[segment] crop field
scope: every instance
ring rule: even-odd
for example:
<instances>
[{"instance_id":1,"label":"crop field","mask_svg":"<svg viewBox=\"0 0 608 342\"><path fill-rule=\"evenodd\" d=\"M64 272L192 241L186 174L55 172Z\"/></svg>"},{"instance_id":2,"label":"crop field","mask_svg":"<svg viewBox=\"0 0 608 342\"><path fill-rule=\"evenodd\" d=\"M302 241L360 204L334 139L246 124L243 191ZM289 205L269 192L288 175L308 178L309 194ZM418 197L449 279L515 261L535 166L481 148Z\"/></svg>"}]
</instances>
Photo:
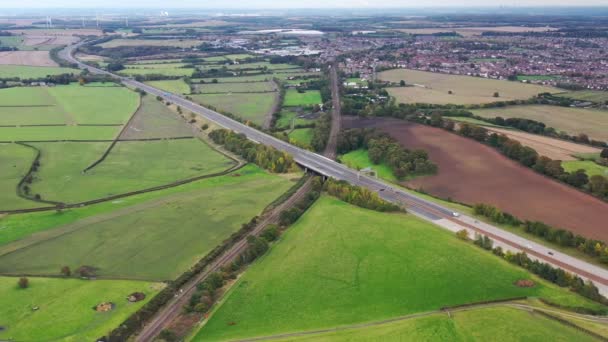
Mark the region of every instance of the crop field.
<instances>
[{"instance_id":1,"label":"crop field","mask_svg":"<svg viewBox=\"0 0 608 342\"><path fill-rule=\"evenodd\" d=\"M285 178L269 174L251 164L231 174L202 180L179 192L103 214L28 236L0 248L0 273L57 274L62 264L74 268L84 264L97 268L97 274L101 277L154 280L164 280L173 279L256 215L268 204L294 184Z\"/></svg>"},{"instance_id":2,"label":"crop field","mask_svg":"<svg viewBox=\"0 0 608 342\"><path fill-rule=\"evenodd\" d=\"M586 160L582 161L578 160L568 161L562 162L562 166L566 172L574 172L580 169L584 169L589 177L596 175L600 175L608 177L608 167L600 165L592 161Z\"/></svg>"},{"instance_id":3,"label":"crop field","mask_svg":"<svg viewBox=\"0 0 608 342\"><path fill-rule=\"evenodd\" d=\"M173 112L163 103L150 96L144 96L141 105L130 122L128 127L123 132L119 139L123 140L130 139L155 138L169 138L193 136L193 127L189 125L182 119Z\"/></svg>"},{"instance_id":4,"label":"crop field","mask_svg":"<svg viewBox=\"0 0 608 342\"><path fill-rule=\"evenodd\" d=\"M183 79L178 79L176 80L170 80L148 81L144 83L154 87L159 88L166 91L177 94L190 94L190 86L186 83L185 83Z\"/></svg>"},{"instance_id":5,"label":"crop field","mask_svg":"<svg viewBox=\"0 0 608 342\"><path fill-rule=\"evenodd\" d=\"M37 204L17 196L16 192L17 186L21 180L27 173L35 157L35 151L27 147L15 144L0 144L0 190L0 208L5 209L15 209L31 207Z\"/></svg>"},{"instance_id":6,"label":"crop field","mask_svg":"<svg viewBox=\"0 0 608 342\"><path fill-rule=\"evenodd\" d=\"M223 77L214 78L192 79L193 82L197 82L203 81L208 84L213 82L215 80L219 83L249 83L266 81L270 81L275 76L272 74L259 74L257 75L245 76Z\"/></svg>"},{"instance_id":7,"label":"crop field","mask_svg":"<svg viewBox=\"0 0 608 342\"><path fill-rule=\"evenodd\" d=\"M499 116L506 118L522 118L534 120L542 122L549 126L572 135L576 135L582 133L586 134L591 138L608 141L608 111L589 109L583 109L557 106L541 105L527 105L523 106L511 106L500 108L472 110L474 114L484 117L493 118Z\"/></svg>"},{"instance_id":8,"label":"crop field","mask_svg":"<svg viewBox=\"0 0 608 342\"><path fill-rule=\"evenodd\" d=\"M470 204L482 203L491 204L522 219L536 220L586 236L608 241L608 232L600 228L608 219L608 204L578 190L542 176L510 159L506 158L494 149L470 139L459 136L441 129L409 123L399 120L375 119L377 120L343 120L344 127L376 127L398 139L403 146L410 149L423 149L428 152L431 160L438 165L438 174L416 178L406 183L410 187L423 190L432 195L442 198L450 198L457 201Z\"/></svg>"},{"instance_id":9,"label":"crop field","mask_svg":"<svg viewBox=\"0 0 608 342\"><path fill-rule=\"evenodd\" d=\"M311 128L300 128L294 130L288 134L289 136L290 141L294 141L299 144L302 144L309 147L312 140L313 134L313 129Z\"/></svg>"},{"instance_id":10,"label":"crop field","mask_svg":"<svg viewBox=\"0 0 608 342\"><path fill-rule=\"evenodd\" d=\"M16 65L0 65L0 78L11 78L30 79L34 79L43 78L50 75L71 74L79 74L80 70L76 69L59 67L30 66Z\"/></svg>"},{"instance_id":11,"label":"crop field","mask_svg":"<svg viewBox=\"0 0 608 342\"><path fill-rule=\"evenodd\" d=\"M595 341L590 336L570 327L537 314L518 309L505 307L490 307L449 313L450 317L442 313L419 318L413 318L379 325L371 327L347 330L286 339L277 339L277 341L296 341L300 342L309 341L329 342L354 341L377 341L396 342L409 340L414 341L481 341L500 340L523 341L559 341L563 342L574 341Z\"/></svg>"},{"instance_id":12,"label":"crop field","mask_svg":"<svg viewBox=\"0 0 608 342\"><path fill-rule=\"evenodd\" d=\"M351 168L356 169L361 169L365 168L370 167L376 172L379 178L384 179L391 182L397 182L397 180L389 166L383 163L377 165L372 163L369 157L367 150L361 149L352 151L345 154L340 157L341 162Z\"/></svg>"},{"instance_id":13,"label":"crop field","mask_svg":"<svg viewBox=\"0 0 608 342\"><path fill-rule=\"evenodd\" d=\"M310 90L300 93L294 89L289 89L286 93L284 102L284 106L288 107L307 106L311 106L317 104L321 104L322 102L321 96L319 90Z\"/></svg>"},{"instance_id":14,"label":"crop field","mask_svg":"<svg viewBox=\"0 0 608 342\"><path fill-rule=\"evenodd\" d=\"M381 213L355 207L330 197L321 197L283 236L267 255L252 265L227 294L220 305L195 337L194 341L231 340L326 328L380 320L421 312L436 310L442 307L487 300L525 296L536 296L571 305L599 306L564 289L558 288L495 256L488 252L465 243L453 235L411 215ZM532 279L537 285L531 288L516 287L513 283L520 279Z\"/></svg>"},{"instance_id":15,"label":"crop field","mask_svg":"<svg viewBox=\"0 0 608 342\"><path fill-rule=\"evenodd\" d=\"M379 73L379 78L383 80L398 83L402 80L413 86L387 88L390 95L396 98L398 102L409 103L459 104L473 104L520 99L527 99L544 92L555 93L558 89L549 87L476 77L444 74L405 69L395 69ZM494 97L495 92L499 92L499 97ZM449 91L454 92L449 95Z\"/></svg>"},{"instance_id":16,"label":"crop field","mask_svg":"<svg viewBox=\"0 0 608 342\"><path fill-rule=\"evenodd\" d=\"M167 46L181 48L186 48L195 47L201 45L202 41L189 39L122 39L115 39L110 41L99 44L102 48L113 48L123 46Z\"/></svg>"},{"instance_id":17,"label":"crop field","mask_svg":"<svg viewBox=\"0 0 608 342\"><path fill-rule=\"evenodd\" d=\"M263 123L265 118L271 110L275 99L274 94L260 93L234 93L230 94L214 94L192 95L194 101L202 105L211 105L222 111L228 112L240 117L245 120L248 120L260 125Z\"/></svg>"},{"instance_id":18,"label":"crop field","mask_svg":"<svg viewBox=\"0 0 608 342\"><path fill-rule=\"evenodd\" d=\"M49 67L58 67L57 63L51 59L48 51L7 51L3 52L0 52L0 65L15 65L26 66Z\"/></svg>"},{"instance_id":19,"label":"crop field","mask_svg":"<svg viewBox=\"0 0 608 342\"><path fill-rule=\"evenodd\" d=\"M45 199L73 203L159 186L183 179L219 172L228 169L234 165L233 161L225 157L197 139L149 141L125 141L117 143L107 158L97 166L85 173L81 172L100 157L110 143L38 143L33 145L41 150L41 166L31 186L33 193L38 193Z\"/></svg>"},{"instance_id":20,"label":"crop field","mask_svg":"<svg viewBox=\"0 0 608 342\"><path fill-rule=\"evenodd\" d=\"M4 329L0 331L0 339L20 341L92 341L106 334L115 328L130 315L144 305L161 289L163 285L148 282L121 280L112 281L100 280L90 281L75 279L29 278L30 286L26 289L18 289L17 284L18 278L0 277L0 306L3 312L2 325ZM146 296L145 300L135 303L130 303L125 298L133 292L143 292ZM111 302L115 304L114 310L106 312L97 312L93 308L102 302Z\"/></svg>"},{"instance_id":21,"label":"crop field","mask_svg":"<svg viewBox=\"0 0 608 342\"><path fill-rule=\"evenodd\" d=\"M602 103L603 102L608 101L608 91L581 90L582 91L574 91L563 93L556 94L556 95L584 101L590 101L598 103Z\"/></svg>"},{"instance_id":22,"label":"crop field","mask_svg":"<svg viewBox=\"0 0 608 342\"><path fill-rule=\"evenodd\" d=\"M275 90L271 82L246 82L244 83L216 83L196 84L195 86L197 91L203 93L218 93L241 92L270 92Z\"/></svg>"},{"instance_id":23,"label":"crop field","mask_svg":"<svg viewBox=\"0 0 608 342\"><path fill-rule=\"evenodd\" d=\"M553 138L514 130L495 127L486 127L490 131L505 135L510 138L518 141L523 145L531 147L539 153L552 159L565 161L576 160L575 155L582 153L598 153L602 151L597 148L586 145L579 144L568 141Z\"/></svg>"}]
</instances>

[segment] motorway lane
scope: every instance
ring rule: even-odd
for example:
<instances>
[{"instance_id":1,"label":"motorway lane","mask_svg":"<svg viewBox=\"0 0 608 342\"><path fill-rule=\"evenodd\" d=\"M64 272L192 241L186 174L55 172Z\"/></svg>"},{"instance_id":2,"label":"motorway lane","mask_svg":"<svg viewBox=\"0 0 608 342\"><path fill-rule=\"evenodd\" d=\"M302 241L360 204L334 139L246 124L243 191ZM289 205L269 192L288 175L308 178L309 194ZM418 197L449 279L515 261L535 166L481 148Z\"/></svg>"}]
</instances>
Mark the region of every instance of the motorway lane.
<instances>
[{"instance_id":1,"label":"motorway lane","mask_svg":"<svg viewBox=\"0 0 608 342\"><path fill-rule=\"evenodd\" d=\"M473 218L455 213L450 209L408 193L385 182L363 175L358 175L358 172L321 155L301 149L267 134L233 120L223 115L194 103L174 94L163 91L125 77L116 76L105 71L91 67L81 63L73 58L72 52L77 45L69 47L62 51L63 58L79 65L79 67L88 69L91 73L111 75L119 79L126 85L142 89L153 96L159 96L205 118L225 128L244 134L250 139L263 144L275 147L292 155L295 161L304 167L333 178L347 181L352 184L362 186L378 193L382 198L395 203L405 204L408 209L424 219L434 222L444 218L457 222L461 225L469 227L482 234L498 237L505 243L511 245L515 250L521 247L534 254L541 260L561 267L570 272L592 280L598 284L603 294L608 294L608 270L599 267L564 254L503 230L497 227L478 221Z\"/></svg>"}]
</instances>

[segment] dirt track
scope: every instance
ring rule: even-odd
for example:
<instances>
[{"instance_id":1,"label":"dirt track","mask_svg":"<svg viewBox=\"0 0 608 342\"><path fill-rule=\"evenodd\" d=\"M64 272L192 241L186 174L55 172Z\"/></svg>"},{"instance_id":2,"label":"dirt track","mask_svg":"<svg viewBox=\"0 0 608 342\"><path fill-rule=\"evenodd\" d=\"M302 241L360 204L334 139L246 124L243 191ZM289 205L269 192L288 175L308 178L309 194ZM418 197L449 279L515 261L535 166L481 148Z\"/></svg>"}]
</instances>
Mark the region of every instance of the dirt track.
<instances>
[{"instance_id":1,"label":"dirt track","mask_svg":"<svg viewBox=\"0 0 608 342\"><path fill-rule=\"evenodd\" d=\"M355 120L346 117L343 121L345 128L360 127L377 127L397 138L406 148L427 150L432 161L438 165L439 171L437 175L419 178L407 183L409 187L420 188L433 195L471 204L480 203L489 203L523 219L537 220L587 236L608 241L608 204L572 188L540 175L503 156L492 148L437 128L409 123L401 120L383 119Z\"/></svg>"}]
</instances>

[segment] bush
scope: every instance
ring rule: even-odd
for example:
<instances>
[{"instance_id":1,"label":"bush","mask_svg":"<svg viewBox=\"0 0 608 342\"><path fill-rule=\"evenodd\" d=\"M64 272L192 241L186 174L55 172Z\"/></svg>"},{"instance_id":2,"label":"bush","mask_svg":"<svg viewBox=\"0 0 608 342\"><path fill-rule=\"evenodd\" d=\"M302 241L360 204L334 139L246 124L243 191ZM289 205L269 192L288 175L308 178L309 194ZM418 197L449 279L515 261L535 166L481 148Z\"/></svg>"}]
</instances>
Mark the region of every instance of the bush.
<instances>
[{"instance_id":1,"label":"bush","mask_svg":"<svg viewBox=\"0 0 608 342\"><path fill-rule=\"evenodd\" d=\"M24 289L28 288L29 286L29 282L28 278L24 277L22 277L18 280L18 284L19 288Z\"/></svg>"}]
</instances>

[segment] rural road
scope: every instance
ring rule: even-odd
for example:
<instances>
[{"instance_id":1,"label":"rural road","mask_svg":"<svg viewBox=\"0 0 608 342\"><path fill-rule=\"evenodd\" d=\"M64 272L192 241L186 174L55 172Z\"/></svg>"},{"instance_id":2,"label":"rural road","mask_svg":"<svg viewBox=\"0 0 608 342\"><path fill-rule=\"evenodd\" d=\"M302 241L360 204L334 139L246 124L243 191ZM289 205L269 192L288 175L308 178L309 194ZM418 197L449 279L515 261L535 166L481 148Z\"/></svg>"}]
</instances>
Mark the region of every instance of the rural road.
<instances>
[{"instance_id":1,"label":"rural road","mask_svg":"<svg viewBox=\"0 0 608 342\"><path fill-rule=\"evenodd\" d=\"M182 97L147 85L128 78L112 74L100 69L89 66L80 62L73 57L73 52L80 44L67 46L59 55L72 63L76 64L82 69L88 69L90 73L110 75L118 79L124 84L128 86L141 89L154 96L159 96L205 118L220 126L246 135L250 140L277 148L292 155L297 163L306 168L339 180L344 180L352 184L364 187L379 194L385 200L403 205L412 213L424 219L447 229L447 222L453 230L454 225L469 229L488 236L510 247L509 249L526 251L529 255L547 263L560 267L583 278L592 280L604 295L608 294L608 270L570 256L508 232L492 225L480 222L473 218L463 215L456 215L452 209L432 202L378 179L359 174L358 172L319 154L299 148L253 128L240 123L209 109L187 100Z\"/></svg>"}]
</instances>

